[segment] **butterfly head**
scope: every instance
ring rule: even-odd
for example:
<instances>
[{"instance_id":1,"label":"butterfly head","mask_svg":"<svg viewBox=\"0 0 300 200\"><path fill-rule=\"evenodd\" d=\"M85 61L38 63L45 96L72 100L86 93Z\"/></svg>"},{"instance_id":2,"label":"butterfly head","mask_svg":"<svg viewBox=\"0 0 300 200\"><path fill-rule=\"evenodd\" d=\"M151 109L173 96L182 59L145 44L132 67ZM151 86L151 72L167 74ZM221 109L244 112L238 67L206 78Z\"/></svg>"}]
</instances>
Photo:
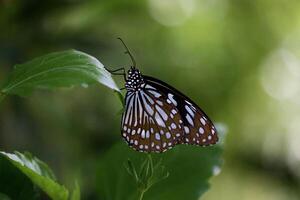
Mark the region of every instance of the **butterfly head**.
<instances>
[{"instance_id":1,"label":"butterfly head","mask_svg":"<svg viewBox=\"0 0 300 200\"><path fill-rule=\"evenodd\" d=\"M139 90L141 89L143 84L144 84L144 81L142 76L139 70L134 67L131 67L128 71L128 75L125 86L127 90L135 90L133 91Z\"/></svg>"}]
</instances>

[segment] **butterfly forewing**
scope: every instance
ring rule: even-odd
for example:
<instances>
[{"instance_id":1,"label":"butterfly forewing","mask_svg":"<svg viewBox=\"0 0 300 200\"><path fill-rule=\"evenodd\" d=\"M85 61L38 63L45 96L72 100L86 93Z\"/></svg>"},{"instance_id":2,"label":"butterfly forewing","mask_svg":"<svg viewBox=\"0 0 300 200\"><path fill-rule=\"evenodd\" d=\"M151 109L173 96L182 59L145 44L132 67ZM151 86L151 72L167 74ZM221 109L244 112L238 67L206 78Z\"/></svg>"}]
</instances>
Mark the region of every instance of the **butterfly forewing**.
<instances>
[{"instance_id":1,"label":"butterfly forewing","mask_svg":"<svg viewBox=\"0 0 300 200\"><path fill-rule=\"evenodd\" d=\"M216 130L213 124L201 110L196 108L196 105L194 105L190 102L187 100L185 100L184 111L181 112L183 116L182 117L184 121L185 127L184 125L185 136L183 142L189 144L193 144L197 145L206 146L213 144L215 144L218 140L217 133L216 135Z\"/></svg>"},{"instance_id":2,"label":"butterfly forewing","mask_svg":"<svg viewBox=\"0 0 300 200\"><path fill-rule=\"evenodd\" d=\"M166 102L178 110L180 114L181 120L184 122L181 124L183 127L183 134L179 143L193 144L196 145L206 146L214 144L218 141L218 137L214 126L210 119L207 116L194 102L177 90L169 85L161 81L151 77L144 76L146 83L150 85L161 93L167 96Z\"/></svg>"}]
</instances>

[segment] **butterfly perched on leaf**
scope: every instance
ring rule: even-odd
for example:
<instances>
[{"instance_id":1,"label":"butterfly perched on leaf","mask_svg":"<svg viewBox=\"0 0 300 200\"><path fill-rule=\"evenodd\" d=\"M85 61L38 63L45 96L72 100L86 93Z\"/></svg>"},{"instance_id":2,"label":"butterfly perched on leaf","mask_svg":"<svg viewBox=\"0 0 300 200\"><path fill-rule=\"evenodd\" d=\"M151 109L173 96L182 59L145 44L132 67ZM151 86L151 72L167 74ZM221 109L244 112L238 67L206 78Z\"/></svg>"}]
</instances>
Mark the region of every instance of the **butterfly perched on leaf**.
<instances>
[{"instance_id":1,"label":"butterfly perched on leaf","mask_svg":"<svg viewBox=\"0 0 300 200\"><path fill-rule=\"evenodd\" d=\"M171 86L164 82L153 77L142 75L140 71L136 68L135 62L131 54L123 41L119 38L125 47L133 62L133 66L128 71L126 76L124 67L118 70L123 70L122 76L124 76L126 93L125 100L125 105L121 123L121 134L129 146L138 151L143 152L156 152L161 153L179 144L186 144L204 146L212 145L218 143L218 137L216 129L212 122L202 110L189 98ZM117 74L116 70L111 72Z\"/></svg>"}]
</instances>

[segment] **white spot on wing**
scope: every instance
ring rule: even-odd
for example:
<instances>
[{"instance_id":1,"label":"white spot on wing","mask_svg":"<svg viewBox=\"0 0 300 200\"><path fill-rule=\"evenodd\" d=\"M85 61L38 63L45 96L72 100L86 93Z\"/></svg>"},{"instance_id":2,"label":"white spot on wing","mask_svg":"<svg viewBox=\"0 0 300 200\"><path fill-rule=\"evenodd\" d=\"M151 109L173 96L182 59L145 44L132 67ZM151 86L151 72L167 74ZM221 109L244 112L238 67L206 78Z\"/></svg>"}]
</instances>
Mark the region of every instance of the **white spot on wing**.
<instances>
[{"instance_id":1,"label":"white spot on wing","mask_svg":"<svg viewBox=\"0 0 300 200\"><path fill-rule=\"evenodd\" d=\"M128 112L130 116L129 116L129 121L128 121L128 124L131 124L132 123L133 113L135 111L133 110L133 105L131 106L131 108L130 108L130 113ZM133 100L132 101L133 102ZM133 103L132 104L133 104Z\"/></svg>"},{"instance_id":2,"label":"white spot on wing","mask_svg":"<svg viewBox=\"0 0 300 200\"><path fill-rule=\"evenodd\" d=\"M138 95L136 96L138 96L137 101L138 101L139 115L140 121L139 119L140 123L139 121L140 125L142 122L142 107L140 99Z\"/></svg>"},{"instance_id":3,"label":"white spot on wing","mask_svg":"<svg viewBox=\"0 0 300 200\"><path fill-rule=\"evenodd\" d=\"M201 123L204 125L206 124L206 121L202 118L200 118Z\"/></svg>"},{"instance_id":4,"label":"white spot on wing","mask_svg":"<svg viewBox=\"0 0 300 200\"><path fill-rule=\"evenodd\" d=\"M194 126L193 120L192 119L190 115L188 113L186 116L187 121L193 126Z\"/></svg>"},{"instance_id":5,"label":"white spot on wing","mask_svg":"<svg viewBox=\"0 0 300 200\"><path fill-rule=\"evenodd\" d=\"M145 138L145 130L143 129L141 133L141 137L144 138Z\"/></svg>"},{"instance_id":6,"label":"white spot on wing","mask_svg":"<svg viewBox=\"0 0 300 200\"><path fill-rule=\"evenodd\" d=\"M147 112L148 112L148 114L152 116L154 114L154 110L150 107L148 103L145 103L145 107Z\"/></svg>"},{"instance_id":7,"label":"white spot on wing","mask_svg":"<svg viewBox=\"0 0 300 200\"><path fill-rule=\"evenodd\" d=\"M171 126L172 129L176 129L176 124L174 123L172 123Z\"/></svg>"},{"instance_id":8,"label":"white spot on wing","mask_svg":"<svg viewBox=\"0 0 300 200\"><path fill-rule=\"evenodd\" d=\"M146 138L150 138L150 131L148 129L146 132Z\"/></svg>"},{"instance_id":9,"label":"white spot on wing","mask_svg":"<svg viewBox=\"0 0 300 200\"><path fill-rule=\"evenodd\" d=\"M190 105L192 105L189 101L185 100L186 103Z\"/></svg>"},{"instance_id":10,"label":"white spot on wing","mask_svg":"<svg viewBox=\"0 0 300 200\"><path fill-rule=\"evenodd\" d=\"M199 129L199 133L202 134L204 133L204 130L201 126Z\"/></svg>"},{"instance_id":11,"label":"white spot on wing","mask_svg":"<svg viewBox=\"0 0 300 200\"><path fill-rule=\"evenodd\" d=\"M153 90L148 90L149 92L157 98L160 98L158 97L163 96L161 94Z\"/></svg>"},{"instance_id":12,"label":"white spot on wing","mask_svg":"<svg viewBox=\"0 0 300 200\"><path fill-rule=\"evenodd\" d=\"M166 134L166 138L169 139L171 138L171 135L168 131Z\"/></svg>"},{"instance_id":13,"label":"white spot on wing","mask_svg":"<svg viewBox=\"0 0 300 200\"><path fill-rule=\"evenodd\" d=\"M134 127L136 127L138 122L137 118L138 120L138 95L135 95L134 110Z\"/></svg>"},{"instance_id":14,"label":"white spot on wing","mask_svg":"<svg viewBox=\"0 0 300 200\"><path fill-rule=\"evenodd\" d=\"M168 115L166 114L164 110L163 110L157 105L155 105L156 110L157 110L162 117L164 121L165 119L165 122L168 118Z\"/></svg>"},{"instance_id":15,"label":"white spot on wing","mask_svg":"<svg viewBox=\"0 0 300 200\"><path fill-rule=\"evenodd\" d=\"M128 107L126 114L125 120L125 124L128 124L128 122L131 110L133 105L134 97L131 97L132 98L129 97L127 98L130 98L129 101L128 105L127 103Z\"/></svg>"},{"instance_id":16,"label":"white spot on wing","mask_svg":"<svg viewBox=\"0 0 300 200\"><path fill-rule=\"evenodd\" d=\"M174 114L174 115L178 112L174 109L171 110L172 114Z\"/></svg>"},{"instance_id":17,"label":"white spot on wing","mask_svg":"<svg viewBox=\"0 0 300 200\"><path fill-rule=\"evenodd\" d=\"M136 131L135 128L133 131L132 129L131 135L135 135Z\"/></svg>"},{"instance_id":18,"label":"white spot on wing","mask_svg":"<svg viewBox=\"0 0 300 200\"><path fill-rule=\"evenodd\" d=\"M192 117L194 117L194 113L187 104L186 106L185 104L185 108L187 111L191 116Z\"/></svg>"},{"instance_id":19,"label":"white spot on wing","mask_svg":"<svg viewBox=\"0 0 300 200\"><path fill-rule=\"evenodd\" d=\"M215 130L213 129L211 130L212 134L215 134Z\"/></svg>"},{"instance_id":20,"label":"white spot on wing","mask_svg":"<svg viewBox=\"0 0 300 200\"><path fill-rule=\"evenodd\" d=\"M156 103L161 106L163 106L163 103L161 101L157 100L156 99Z\"/></svg>"},{"instance_id":21,"label":"white spot on wing","mask_svg":"<svg viewBox=\"0 0 300 200\"><path fill-rule=\"evenodd\" d=\"M158 133L155 134L155 139L158 140L160 140L160 134Z\"/></svg>"},{"instance_id":22,"label":"white spot on wing","mask_svg":"<svg viewBox=\"0 0 300 200\"><path fill-rule=\"evenodd\" d=\"M187 126L184 126L185 133L187 133L188 134L190 130L189 129Z\"/></svg>"},{"instance_id":23,"label":"white spot on wing","mask_svg":"<svg viewBox=\"0 0 300 200\"><path fill-rule=\"evenodd\" d=\"M166 127L165 123L164 122L158 114L156 111L155 115L155 119L158 125L162 127Z\"/></svg>"},{"instance_id":24,"label":"white spot on wing","mask_svg":"<svg viewBox=\"0 0 300 200\"><path fill-rule=\"evenodd\" d=\"M168 94L168 98L176 107L177 105L177 103L173 97L174 97L174 95L170 93Z\"/></svg>"},{"instance_id":25,"label":"white spot on wing","mask_svg":"<svg viewBox=\"0 0 300 200\"><path fill-rule=\"evenodd\" d=\"M145 93L143 91L143 94L147 99L150 103L150 104L154 104L154 102L151 97L150 97Z\"/></svg>"},{"instance_id":26,"label":"white spot on wing","mask_svg":"<svg viewBox=\"0 0 300 200\"><path fill-rule=\"evenodd\" d=\"M155 88L147 84L145 87L145 88L150 89L152 89L157 90Z\"/></svg>"}]
</instances>

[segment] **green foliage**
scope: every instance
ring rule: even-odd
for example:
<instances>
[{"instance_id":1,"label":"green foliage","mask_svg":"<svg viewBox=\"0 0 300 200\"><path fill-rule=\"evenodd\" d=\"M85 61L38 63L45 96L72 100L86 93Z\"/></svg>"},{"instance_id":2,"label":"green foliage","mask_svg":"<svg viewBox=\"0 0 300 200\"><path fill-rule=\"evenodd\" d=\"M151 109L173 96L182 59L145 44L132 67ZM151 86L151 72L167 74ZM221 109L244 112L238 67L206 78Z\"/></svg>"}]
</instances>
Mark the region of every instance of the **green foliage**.
<instances>
[{"instance_id":1,"label":"green foliage","mask_svg":"<svg viewBox=\"0 0 300 200\"><path fill-rule=\"evenodd\" d=\"M160 160L154 167L152 158L150 154L148 154L148 156L141 164L139 172L137 171L135 166L131 161L129 158L125 167L127 171L135 181L137 186L138 200L143 199L144 194L151 186L160 181L168 177L170 173L166 171L165 166L162 165L161 160Z\"/></svg>"},{"instance_id":2,"label":"green foliage","mask_svg":"<svg viewBox=\"0 0 300 200\"><path fill-rule=\"evenodd\" d=\"M139 200L143 199L147 200L154 199L158 200L171 199L175 200L188 199L198 199L208 188L208 180L213 174L213 170L220 167L221 162L220 158L221 150L220 146L215 147L203 148L192 146L185 146L181 145L173 149L162 154L147 154L136 152L131 149L124 143L119 143L106 152L103 157L99 162L96 179L99 187L99 196L103 197L108 200L127 200L135 199ZM9 94L28 95L35 89L41 88L54 89L62 87L68 87L76 85L84 85L97 82L101 83L117 92L117 96L124 104L123 97L110 74L98 60L91 56L74 50L49 54L35 59L29 62L17 66L14 70L8 82L0 92L0 100ZM68 191L65 187L57 183L54 175L49 167L43 162L27 153L23 154L16 152L12 154L0 152L0 197L4 199L40 199L40 195L45 194L55 200L80 200L80 189L77 183L72 193Z\"/></svg>"},{"instance_id":3,"label":"green foliage","mask_svg":"<svg viewBox=\"0 0 300 200\"><path fill-rule=\"evenodd\" d=\"M16 152L14 154L10 153L0 152L0 175L1 179L0 184L0 192L3 193L12 199L38 199L41 190L45 193L50 197L55 200L67 200L69 195L68 190L63 186L57 183L55 178L52 172L48 166L43 162L27 153L23 154Z\"/></svg>"},{"instance_id":4,"label":"green foliage","mask_svg":"<svg viewBox=\"0 0 300 200\"><path fill-rule=\"evenodd\" d=\"M80 200L80 198L81 194L79 185L76 181L75 186L74 191L73 191L71 196L71 200Z\"/></svg>"},{"instance_id":5,"label":"green foliage","mask_svg":"<svg viewBox=\"0 0 300 200\"><path fill-rule=\"evenodd\" d=\"M76 48L89 52L114 69L130 64L130 59L122 53L124 49L115 37L122 37L134 55L140 70L145 74L156 77L174 86L193 99L214 121L224 121L230 132L226 142L225 166L220 177L214 178L209 192L203 196L200 200L216 200L253 199L257 200L280 199L300 199L299 125L300 111L299 101L300 97L299 70L300 62L300 0L246 0L212 1L208 0L168 1L157 0L137 1L124 1L120 0L106 1L65 0L59 1L47 0L11 1L7 0L0 3L0 87L5 82L14 64L57 49ZM78 87L68 91L35 93L30 99L9 98L0 107L0 149L29 149L33 152L41 153L50 160L55 155L56 169L66 183L73 183L75 178L81 181L83 196L89 199L104 199L102 195L98 196L95 190L95 170L91 169L111 147L115 143L120 141L119 124L120 117L117 113L120 107L118 103L107 88L95 86L84 90ZM139 171L140 164L133 159L129 158ZM146 197L159 183L158 182L146 192Z\"/></svg>"},{"instance_id":6,"label":"green foliage","mask_svg":"<svg viewBox=\"0 0 300 200\"><path fill-rule=\"evenodd\" d=\"M7 195L0 193L0 199L3 200L10 200L10 199Z\"/></svg>"},{"instance_id":7,"label":"green foliage","mask_svg":"<svg viewBox=\"0 0 300 200\"><path fill-rule=\"evenodd\" d=\"M15 68L8 82L1 91L2 95L10 94L27 95L35 89L40 88L44 88L53 89L61 87L68 87L78 85L86 86L88 84L98 82L103 84L112 89L119 91L109 72L105 70L104 66L95 58L85 53L73 50L51 53L34 59L26 63L15 66Z\"/></svg>"},{"instance_id":8,"label":"green foliage","mask_svg":"<svg viewBox=\"0 0 300 200\"><path fill-rule=\"evenodd\" d=\"M146 192L143 199L147 200L154 199L160 200L169 199L177 200L188 199L198 199L208 188L208 179L213 175L213 171L219 168L221 163L221 154L222 150L221 146L202 148L195 146L188 146L180 145L171 150L161 154L152 154L154 165L153 167L152 158L147 157L147 154L136 152L130 149L124 142L116 145L110 150L106 154L100 161L98 168L98 173L97 177L99 189L99 195L105 197L106 200L112 200L137 199L141 196L141 191ZM123 167L125 162L127 167ZM140 166L138 171L136 166ZM131 160L128 162L128 157Z\"/></svg>"}]
</instances>

